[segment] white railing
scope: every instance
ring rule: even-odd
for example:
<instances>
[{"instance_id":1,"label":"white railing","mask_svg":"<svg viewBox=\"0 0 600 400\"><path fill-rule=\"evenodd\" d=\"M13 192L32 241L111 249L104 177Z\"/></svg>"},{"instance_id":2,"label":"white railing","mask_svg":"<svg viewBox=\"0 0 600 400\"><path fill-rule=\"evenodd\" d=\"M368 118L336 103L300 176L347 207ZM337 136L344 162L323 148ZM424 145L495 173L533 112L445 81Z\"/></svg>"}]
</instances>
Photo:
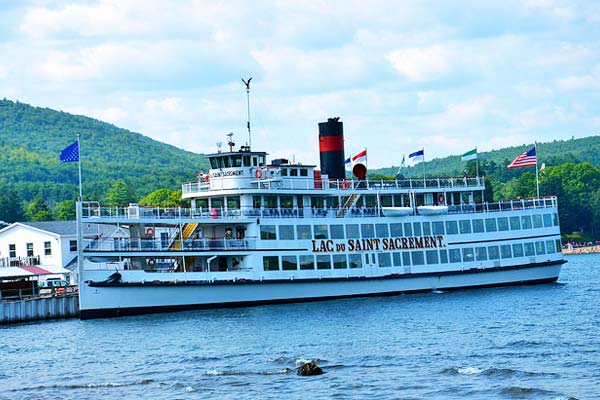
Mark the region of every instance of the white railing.
<instances>
[{"instance_id":1,"label":"white railing","mask_svg":"<svg viewBox=\"0 0 600 400\"><path fill-rule=\"evenodd\" d=\"M304 178L289 178L283 177L279 179L267 178L263 179L249 178L238 178L239 184L237 188L231 188L231 180L224 181L218 178L209 184L205 182L197 181L182 183L182 195L222 190L270 190L274 189L280 190L392 190L405 189L409 190L428 189L440 189L469 188L473 190L480 190L484 185L484 177L459 177L437 178L404 179L386 180L335 180Z\"/></svg>"},{"instance_id":2,"label":"white railing","mask_svg":"<svg viewBox=\"0 0 600 400\"><path fill-rule=\"evenodd\" d=\"M163 251L182 252L180 251L226 250L249 249L256 247L256 239L237 239L221 238L189 239L178 243L174 243L158 238L147 239L139 238L108 238L104 239L95 240L92 245L84 246L84 253L96 253L120 251L129 252Z\"/></svg>"},{"instance_id":3,"label":"white railing","mask_svg":"<svg viewBox=\"0 0 600 400\"><path fill-rule=\"evenodd\" d=\"M148 220L158 222L172 220L251 220L255 218L320 218L328 217L332 218L357 217L372 217L381 215L381 209L376 207L344 208L247 208L230 210L223 208L200 209L184 208L171 208L131 206L127 207L103 207L95 203L84 203L82 209L83 219L90 222L100 219L119 220ZM541 198L523 199L496 202L470 203L455 205L448 205L448 214L457 214L474 213L558 207L555 195ZM418 214L418 207L413 213Z\"/></svg>"}]
</instances>

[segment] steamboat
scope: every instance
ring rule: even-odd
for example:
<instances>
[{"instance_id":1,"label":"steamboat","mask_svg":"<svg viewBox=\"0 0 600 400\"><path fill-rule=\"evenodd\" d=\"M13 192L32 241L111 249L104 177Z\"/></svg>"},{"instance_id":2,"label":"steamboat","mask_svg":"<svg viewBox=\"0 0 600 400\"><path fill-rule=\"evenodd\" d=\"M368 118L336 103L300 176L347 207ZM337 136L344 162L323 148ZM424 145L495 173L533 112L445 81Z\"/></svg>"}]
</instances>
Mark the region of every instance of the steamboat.
<instances>
[{"instance_id":1,"label":"steamboat","mask_svg":"<svg viewBox=\"0 0 600 400\"><path fill-rule=\"evenodd\" d=\"M564 261L561 249L557 200L554 196L496 202L484 202L485 183L482 176L467 177L379 180L367 179L365 168L356 168L354 179L346 179L342 121L334 118L319 124L320 168L276 158L267 163L267 154L242 145L237 151L231 137L228 150L208 155L210 170L192 182L182 183L182 196L191 203L187 208L142 207L136 204L120 207L107 207L91 202L78 202L78 226L90 223L111 224L114 228L114 234L89 241L79 238L80 316L84 319L202 308L242 306L402 293L555 282Z\"/></svg>"}]
</instances>

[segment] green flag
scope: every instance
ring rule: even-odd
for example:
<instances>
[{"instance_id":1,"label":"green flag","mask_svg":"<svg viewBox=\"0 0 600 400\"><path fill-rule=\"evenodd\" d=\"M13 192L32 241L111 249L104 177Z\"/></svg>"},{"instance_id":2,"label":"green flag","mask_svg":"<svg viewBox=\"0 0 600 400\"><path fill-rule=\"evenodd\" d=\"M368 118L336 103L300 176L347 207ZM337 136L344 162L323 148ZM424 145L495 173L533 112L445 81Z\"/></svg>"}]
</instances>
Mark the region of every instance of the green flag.
<instances>
[{"instance_id":1,"label":"green flag","mask_svg":"<svg viewBox=\"0 0 600 400\"><path fill-rule=\"evenodd\" d=\"M461 161L466 161L470 160L477 159L477 148L474 149L469 151L468 151L462 155Z\"/></svg>"}]
</instances>

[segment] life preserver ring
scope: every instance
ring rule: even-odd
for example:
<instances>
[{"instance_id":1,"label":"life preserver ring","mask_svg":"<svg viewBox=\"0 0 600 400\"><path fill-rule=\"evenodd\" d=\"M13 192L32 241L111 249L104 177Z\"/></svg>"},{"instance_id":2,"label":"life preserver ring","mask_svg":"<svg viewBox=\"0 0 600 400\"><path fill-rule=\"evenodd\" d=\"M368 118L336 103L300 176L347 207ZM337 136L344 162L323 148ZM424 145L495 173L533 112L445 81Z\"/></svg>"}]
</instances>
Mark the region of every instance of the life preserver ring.
<instances>
[{"instance_id":1,"label":"life preserver ring","mask_svg":"<svg viewBox=\"0 0 600 400\"><path fill-rule=\"evenodd\" d=\"M149 227L145 229L146 236L153 237L154 237L155 232L154 228L150 227Z\"/></svg>"},{"instance_id":2,"label":"life preserver ring","mask_svg":"<svg viewBox=\"0 0 600 400\"><path fill-rule=\"evenodd\" d=\"M445 204L445 199L444 194L440 193L438 196L438 204Z\"/></svg>"},{"instance_id":3,"label":"life preserver ring","mask_svg":"<svg viewBox=\"0 0 600 400\"><path fill-rule=\"evenodd\" d=\"M255 172L255 177L258 179L262 178L263 173L261 169L257 169Z\"/></svg>"},{"instance_id":4,"label":"life preserver ring","mask_svg":"<svg viewBox=\"0 0 600 400\"><path fill-rule=\"evenodd\" d=\"M209 182L209 174L205 174L204 177L204 182L207 183Z\"/></svg>"}]
</instances>

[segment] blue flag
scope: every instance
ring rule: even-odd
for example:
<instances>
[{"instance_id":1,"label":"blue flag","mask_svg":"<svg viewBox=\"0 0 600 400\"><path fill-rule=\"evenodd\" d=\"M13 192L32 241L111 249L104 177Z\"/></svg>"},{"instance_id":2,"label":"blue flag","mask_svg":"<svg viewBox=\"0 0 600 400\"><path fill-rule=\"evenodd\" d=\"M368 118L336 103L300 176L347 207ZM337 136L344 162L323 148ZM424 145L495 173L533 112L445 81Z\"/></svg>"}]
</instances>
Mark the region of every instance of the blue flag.
<instances>
[{"instance_id":1,"label":"blue flag","mask_svg":"<svg viewBox=\"0 0 600 400\"><path fill-rule=\"evenodd\" d=\"M60 162L63 163L74 162L78 162L79 160L79 148L78 141L76 141L61 151L60 156Z\"/></svg>"},{"instance_id":2,"label":"blue flag","mask_svg":"<svg viewBox=\"0 0 600 400\"><path fill-rule=\"evenodd\" d=\"M424 161L424 149L420 150L410 154L409 157L409 161Z\"/></svg>"}]
</instances>

